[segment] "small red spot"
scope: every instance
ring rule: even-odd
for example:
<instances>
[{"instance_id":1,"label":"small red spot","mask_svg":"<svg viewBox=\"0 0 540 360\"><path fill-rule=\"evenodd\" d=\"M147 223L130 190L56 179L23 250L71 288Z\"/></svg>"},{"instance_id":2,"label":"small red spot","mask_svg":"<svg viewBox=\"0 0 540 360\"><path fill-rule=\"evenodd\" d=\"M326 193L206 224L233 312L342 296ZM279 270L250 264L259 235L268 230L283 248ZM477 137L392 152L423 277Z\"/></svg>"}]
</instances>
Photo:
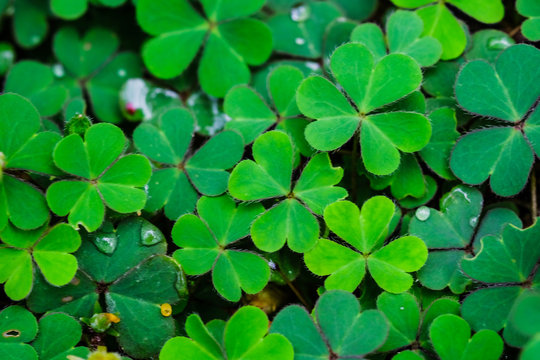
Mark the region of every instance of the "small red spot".
<instances>
[{"instance_id":1,"label":"small red spot","mask_svg":"<svg viewBox=\"0 0 540 360\"><path fill-rule=\"evenodd\" d=\"M134 115L137 110L133 104L131 103L127 103L125 107L126 110L130 115Z\"/></svg>"}]
</instances>

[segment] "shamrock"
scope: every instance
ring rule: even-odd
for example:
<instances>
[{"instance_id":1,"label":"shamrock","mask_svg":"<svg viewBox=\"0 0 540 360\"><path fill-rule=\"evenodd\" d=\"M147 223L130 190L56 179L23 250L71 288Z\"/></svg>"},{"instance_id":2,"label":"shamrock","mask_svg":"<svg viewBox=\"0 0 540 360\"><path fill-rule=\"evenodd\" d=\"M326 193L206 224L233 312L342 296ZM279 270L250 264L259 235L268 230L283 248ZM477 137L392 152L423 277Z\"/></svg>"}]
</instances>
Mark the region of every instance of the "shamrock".
<instances>
[{"instance_id":1,"label":"shamrock","mask_svg":"<svg viewBox=\"0 0 540 360\"><path fill-rule=\"evenodd\" d=\"M209 94L218 97L223 97L232 86L250 82L250 71L248 65L261 65L268 59L272 50L272 35L267 26L260 21L249 17L263 6L265 0L254 0L247 2L240 0L221 2L201 0L206 19L201 16L187 0L142 0L137 2L137 20L142 29L154 37L143 46L142 53L143 61L151 73L160 78L168 79L182 74L193 60L201 47L204 47L198 69L199 81L203 90Z\"/></svg>"},{"instance_id":2,"label":"shamrock","mask_svg":"<svg viewBox=\"0 0 540 360\"><path fill-rule=\"evenodd\" d=\"M105 205L115 211L121 213L129 213L141 210L146 202L146 193L141 188L149 181L151 174L150 162L143 156L135 154L120 156L126 147L126 139L122 131L117 127L111 124L102 123L91 126L84 134L84 139L78 134L72 134L67 136L56 145L53 156L56 166L77 179L57 181L48 188L46 196L49 206L53 212L60 216L68 216L69 223L74 226L81 224L89 231L95 231L102 224L105 213Z\"/></svg>"},{"instance_id":3,"label":"shamrock","mask_svg":"<svg viewBox=\"0 0 540 360\"><path fill-rule=\"evenodd\" d=\"M429 141L431 129L428 119L419 113L400 111L374 113L372 112L411 93L419 86L422 80L421 70L415 60L404 54L391 54L375 60L370 50L362 44L352 43L340 46L333 54L330 61L330 66L333 76L347 93L348 98L332 83L320 76L311 76L304 80L298 89L297 102L300 111L306 116L317 120L306 127L305 135L308 143L316 149L326 151L337 149L348 141L353 135L359 131L362 158L366 169L377 175L387 175L396 170L400 162L399 150L406 152L414 152L422 149Z\"/></svg>"},{"instance_id":4,"label":"shamrock","mask_svg":"<svg viewBox=\"0 0 540 360\"><path fill-rule=\"evenodd\" d=\"M347 192L342 188L334 186L341 180L343 173L342 168L333 168L327 153L321 153L316 155L307 163L295 185L291 188L294 156L292 143L288 135L280 131L274 130L260 135L253 144L252 151L254 160L243 160L233 169L229 181L229 192L235 198L242 201L254 201L275 198L283 199L273 207L269 209L254 221L251 227L251 234L253 241L258 248L264 251L271 252L279 250L287 242L290 249L296 252L305 252L315 245L319 234L319 225L316 218L312 213L321 214L326 206L346 196Z\"/></svg>"},{"instance_id":5,"label":"shamrock","mask_svg":"<svg viewBox=\"0 0 540 360\"><path fill-rule=\"evenodd\" d=\"M295 359L307 358L320 359L337 359L360 358L383 345L388 334L389 326L383 314L377 310L361 310L360 304L353 294L333 289L321 295L315 307L313 317L305 309L297 305L290 305L279 312L273 320L270 333L283 335L292 343L295 354Z\"/></svg>"},{"instance_id":6,"label":"shamrock","mask_svg":"<svg viewBox=\"0 0 540 360\"><path fill-rule=\"evenodd\" d=\"M331 275L325 280L325 289L342 289L352 292L357 288L368 270L379 287L386 291L393 293L401 293L412 287L413 277L407 273L419 270L426 262L428 253L426 246L422 240L414 236L404 236L383 245L387 237L390 224L395 212L395 206L390 199L383 196L375 196L366 201L360 211L356 205L348 201L340 201L327 206L324 212L324 219L328 227L332 231L347 243L348 247L326 239L320 239L316 246L305 254L304 259L307 266L314 274L321 276Z\"/></svg>"},{"instance_id":7,"label":"shamrock","mask_svg":"<svg viewBox=\"0 0 540 360\"><path fill-rule=\"evenodd\" d=\"M258 255L249 252L228 248L239 240L249 234L249 227L253 221L264 209L261 204L243 205L236 206L233 200L226 195L214 198L201 197L197 204L198 217L192 214L186 214L180 217L175 224L172 231L173 242L181 248L172 255L182 266L187 275L200 275L212 270L212 279L214 286L219 293L229 301L239 301L241 296L241 289L250 294L255 294L262 290L268 282L270 275L270 270L266 261Z\"/></svg>"},{"instance_id":8,"label":"shamrock","mask_svg":"<svg viewBox=\"0 0 540 360\"><path fill-rule=\"evenodd\" d=\"M506 208L498 207L493 208L482 214L483 202L482 194L478 190L462 185L458 185L440 199L440 211L423 206L417 209L409 225L409 232L423 240L431 251L424 267L418 271L418 278L423 285L430 289L441 290L447 286L455 293L462 293L470 282L463 274L460 268L461 261L468 254L479 252L481 238L487 235L500 236L504 227L508 224L522 227L521 221L514 211Z\"/></svg>"},{"instance_id":9,"label":"shamrock","mask_svg":"<svg viewBox=\"0 0 540 360\"><path fill-rule=\"evenodd\" d=\"M522 23L521 27L521 31L523 35L531 41L540 41L540 8L535 0L516 0L516 10L522 15L529 18Z\"/></svg>"},{"instance_id":10,"label":"shamrock","mask_svg":"<svg viewBox=\"0 0 540 360\"><path fill-rule=\"evenodd\" d=\"M540 96L540 73L537 68L540 58L540 50L526 44L520 44L509 47L501 53L493 65L481 60L471 61L463 66L456 81L455 91L458 103L466 110L476 114L497 118L505 125L475 130L461 137L456 144L450 160L450 166L455 175L465 183L474 185L483 183L489 176L491 189L499 196L511 196L520 192L526 184L534 158L534 152L540 157L540 108L531 109ZM519 66L514 65L519 62Z\"/></svg>"},{"instance_id":11,"label":"shamrock","mask_svg":"<svg viewBox=\"0 0 540 360\"><path fill-rule=\"evenodd\" d=\"M192 212L198 199L197 191L207 196L217 196L226 191L229 174L226 170L235 165L242 158L244 147L241 136L233 131L224 131L214 136L192 155L188 153L195 126L195 121L192 114L186 108L176 108L167 111L161 115L157 124L145 123L138 126L133 135L135 145L140 151L151 159L161 164L159 168L155 169L148 185L148 191L149 199L145 209L149 211L156 211L163 207L167 217L173 220L177 219L181 214Z\"/></svg>"}]
</instances>

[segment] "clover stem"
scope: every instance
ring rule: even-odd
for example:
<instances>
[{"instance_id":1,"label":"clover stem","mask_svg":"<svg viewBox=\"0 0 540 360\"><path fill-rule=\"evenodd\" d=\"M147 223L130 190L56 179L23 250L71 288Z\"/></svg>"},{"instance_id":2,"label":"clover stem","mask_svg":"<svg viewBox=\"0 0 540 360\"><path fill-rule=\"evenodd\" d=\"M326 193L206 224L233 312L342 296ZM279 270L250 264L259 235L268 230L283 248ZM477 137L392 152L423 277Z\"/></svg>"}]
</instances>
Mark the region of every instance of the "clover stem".
<instances>
[{"instance_id":1,"label":"clover stem","mask_svg":"<svg viewBox=\"0 0 540 360\"><path fill-rule=\"evenodd\" d=\"M353 137L353 147L351 155L351 164L350 168L351 174L351 200L355 203L357 199L357 170L358 156L359 136L357 131Z\"/></svg>"},{"instance_id":2,"label":"clover stem","mask_svg":"<svg viewBox=\"0 0 540 360\"><path fill-rule=\"evenodd\" d=\"M312 308L294 285L287 277L278 266L277 270L279 274L289 287L304 306L304 307L310 311L312 310Z\"/></svg>"},{"instance_id":3,"label":"clover stem","mask_svg":"<svg viewBox=\"0 0 540 360\"><path fill-rule=\"evenodd\" d=\"M534 223L536 218L538 214L537 193L537 187L536 180L535 169L534 166L531 175L530 183L531 189L531 211L532 223Z\"/></svg>"}]
</instances>

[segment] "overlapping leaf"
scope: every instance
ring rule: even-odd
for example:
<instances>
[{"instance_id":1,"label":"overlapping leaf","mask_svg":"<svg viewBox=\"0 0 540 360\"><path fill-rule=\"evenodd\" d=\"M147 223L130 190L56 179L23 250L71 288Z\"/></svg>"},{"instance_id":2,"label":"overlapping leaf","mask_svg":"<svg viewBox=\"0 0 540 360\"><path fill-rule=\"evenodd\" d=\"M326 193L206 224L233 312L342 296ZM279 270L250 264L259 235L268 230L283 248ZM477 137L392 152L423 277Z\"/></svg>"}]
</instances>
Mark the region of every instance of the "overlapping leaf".
<instances>
[{"instance_id":1,"label":"overlapping leaf","mask_svg":"<svg viewBox=\"0 0 540 360\"><path fill-rule=\"evenodd\" d=\"M462 293L470 282L463 274L460 268L461 261L467 254L479 252L481 238L487 235L500 236L504 227L509 223L521 228L522 224L516 213L507 208L493 208L482 214L483 202L483 196L478 190L461 185L455 187L441 198L439 211L424 206L417 209L416 214L409 224L409 232L413 235L417 236L424 240L430 251L426 264L418 273L418 278L423 285L430 289L441 290L447 286L455 293Z\"/></svg>"}]
</instances>

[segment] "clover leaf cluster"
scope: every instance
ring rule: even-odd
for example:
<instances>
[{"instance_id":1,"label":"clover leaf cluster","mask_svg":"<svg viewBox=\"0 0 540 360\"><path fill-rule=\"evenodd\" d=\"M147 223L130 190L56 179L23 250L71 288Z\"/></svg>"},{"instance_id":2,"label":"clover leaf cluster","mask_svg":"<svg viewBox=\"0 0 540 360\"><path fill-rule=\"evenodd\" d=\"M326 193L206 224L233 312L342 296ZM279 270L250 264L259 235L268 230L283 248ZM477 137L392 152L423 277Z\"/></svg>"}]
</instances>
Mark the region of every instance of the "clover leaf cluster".
<instances>
[{"instance_id":1,"label":"clover leaf cluster","mask_svg":"<svg viewBox=\"0 0 540 360\"><path fill-rule=\"evenodd\" d=\"M540 40L540 7L537 0L360 0L0 0L0 19L5 33L0 42L0 75L4 83L0 97L0 359L21 360L238 359L329 360L359 358L477 360L507 358L536 359L540 350L540 231L536 158L540 157Z\"/></svg>"}]
</instances>

